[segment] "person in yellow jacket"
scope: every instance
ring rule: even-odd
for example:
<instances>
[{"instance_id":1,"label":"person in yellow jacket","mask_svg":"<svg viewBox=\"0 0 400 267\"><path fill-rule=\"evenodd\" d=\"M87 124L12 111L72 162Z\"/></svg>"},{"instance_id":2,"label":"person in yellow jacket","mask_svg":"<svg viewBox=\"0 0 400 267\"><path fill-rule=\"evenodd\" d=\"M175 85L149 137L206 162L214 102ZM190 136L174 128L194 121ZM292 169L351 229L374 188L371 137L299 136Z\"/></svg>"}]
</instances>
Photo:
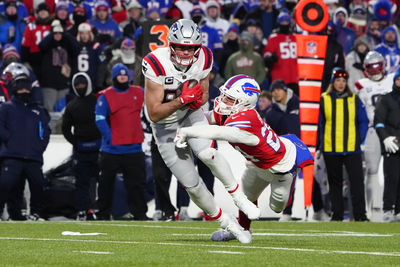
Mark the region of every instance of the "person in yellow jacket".
<instances>
[{"instance_id":1,"label":"person in yellow jacket","mask_svg":"<svg viewBox=\"0 0 400 267\"><path fill-rule=\"evenodd\" d=\"M344 207L342 191L343 185L343 164L349 175L351 196L354 219L357 221L367 221L365 203L364 178L362 166L362 152L360 146L366 136L369 122L364 105L360 100L357 95L353 94L347 83L349 75L346 71L340 68L333 68L330 84L326 92L322 94L320 105L319 128L319 144L320 149L323 153L326 165L329 185L330 190L329 194L332 206L332 221L343 221Z\"/></svg>"}]
</instances>

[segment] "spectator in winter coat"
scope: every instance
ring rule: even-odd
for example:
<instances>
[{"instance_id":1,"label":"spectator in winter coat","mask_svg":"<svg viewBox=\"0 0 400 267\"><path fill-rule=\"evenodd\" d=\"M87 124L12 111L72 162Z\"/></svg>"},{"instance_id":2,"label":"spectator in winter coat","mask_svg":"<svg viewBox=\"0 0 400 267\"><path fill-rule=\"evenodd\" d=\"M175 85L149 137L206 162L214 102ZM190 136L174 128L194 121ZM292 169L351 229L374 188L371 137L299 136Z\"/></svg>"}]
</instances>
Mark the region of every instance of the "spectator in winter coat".
<instances>
[{"instance_id":1,"label":"spectator in winter coat","mask_svg":"<svg viewBox=\"0 0 400 267\"><path fill-rule=\"evenodd\" d=\"M356 38L356 35L353 29L347 27L348 15L347 11L344 7L340 7L335 10L335 14L333 20L334 23L336 28L337 36L337 41L342 45L344 52L346 55L350 52Z\"/></svg>"},{"instance_id":2,"label":"spectator in winter coat","mask_svg":"<svg viewBox=\"0 0 400 267\"><path fill-rule=\"evenodd\" d=\"M41 76L41 68L42 56L39 48L39 44L46 36L50 32L51 28L52 18L50 15L50 9L48 5L44 2L39 4L36 10L37 15L34 22L28 24L25 30L21 47L21 57L23 62L29 63L38 79L40 80Z\"/></svg>"},{"instance_id":3,"label":"spectator in winter coat","mask_svg":"<svg viewBox=\"0 0 400 267\"><path fill-rule=\"evenodd\" d=\"M91 21L90 19L90 24L97 29L98 35L97 37L99 42L103 45L111 44L114 40L118 39L122 34L119 28L117 23L112 18L109 12L109 5L104 1L98 1L95 6L96 12L95 16Z\"/></svg>"},{"instance_id":4,"label":"spectator in winter coat","mask_svg":"<svg viewBox=\"0 0 400 267\"><path fill-rule=\"evenodd\" d=\"M11 89L13 95L10 101L0 105L0 155L2 159L1 165L0 188L0 203L4 203L7 199L9 194L20 181L26 177L29 183L31 195L31 213L36 220L40 218L43 205L43 192L45 181L42 171L43 159L43 154L48 144L50 135L50 129L48 125L50 119L48 113L38 105L31 102L31 94L32 82L24 73L13 78Z\"/></svg>"},{"instance_id":5,"label":"spectator in winter coat","mask_svg":"<svg viewBox=\"0 0 400 267\"><path fill-rule=\"evenodd\" d=\"M93 94L92 83L90 78L85 72L79 72L74 75L72 79L72 85L73 91L76 97L67 104L63 115L62 128L62 132L67 141L73 145L74 172L76 180L76 209L78 212L78 219L83 221L86 217L86 212L93 207L94 199L90 199L90 185L92 180L97 181L99 172L98 160L99 150L101 142L101 135L95 123L95 107L97 99L95 94Z\"/></svg>"},{"instance_id":6,"label":"spectator in winter coat","mask_svg":"<svg viewBox=\"0 0 400 267\"><path fill-rule=\"evenodd\" d=\"M260 84L264 81L266 73L264 64L263 59L259 53L253 51L253 36L247 32L243 32L240 36L240 50L229 57L225 67L224 76L227 77L231 77L240 74L244 74L252 77Z\"/></svg>"},{"instance_id":7,"label":"spectator in winter coat","mask_svg":"<svg viewBox=\"0 0 400 267\"><path fill-rule=\"evenodd\" d=\"M271 83L270 90L272 93L272 99L273 103L269 106L266 113L265 120L278 135L293 134L300 138L300 128L299 105L299 99L297 95L293 91L293 90L287 87L283 80L276 80ZM283 211L281 216L280 221L291 221L292 210L293 200ZM292 197L294 197L294 191L293 193Z\"/></svg>"},{"instance_id":8,"label":"spectator in winter coat","mask_svg":"<svg viewBox=\"0 0 400 267\"><path fill-rule=\"evenodd\" d=\"M113 191L116 175L118 171L122 171L127 193L128 203L130 210L134 217L134 220L147 220L147 206L144 195L146 174L145 171L145 156L142 149L142 144L144 137L140 115L144 101L143 89L137 86L129 85L131 79L128 68L123 63L117 63L112 70L112 75L113 85L101 92L97 102L95 111L96 117L96 124L102 135L102 139L100 159L100 166L101 170L99 179L98 196L98 203L99 209L98 218L105 220L110 220L113 196Z\"/></svg>"},{"instance_id":9,"label":"spectator in winter coat","mask_svg":"<svg viewBox=\"0 0 400 267\"><path fill-rule=\"evenodd\" d=\"M39 47L42 54L41 65L41 73L47 75L42 75L39 80L40 84L41 84L44 98L44 107L50 112L54 111L54 105L62 98L66 96L69 91L69 86L72 63L77 55L79 50L79 45L76 39L65 31L57 19L52 24L51 32L39 43Z\"/></svg>"},{"instance_id":10,"label":"spectator in winter coat","mask_svg":"<svg viewBox=\"0 0 400 267\"><path fill-rule=\"evenodd\" d=\"M22 39L25 29L26 25L22 18L18 16L17 9L17 2L14 0L6 0L5 3L5 21L0 23L0 43L3 47L7 44L10 44L17 48L18 52L20 52Z\"/></svg>"},{"instance_id":11,"label":"spectator in winter coat","mask_svg":"<svg viewBox=\"0 0 400 267\"><path fill-rule=\"evenodd\" d=\"M349 74L348 84L350 88L354 93L355 91L355 84L358 80L363 78L365 77L364 72L364 59L366 55L369 51L367 43L362 39L358 38L355 42L352 51L348 53L345 59L345 68L346 70Z\"/></svg>"},{"instance_id":12,"label":"spectator in winter coat","mask_svg":"<svg viewBox=\"0 0 400 267\"><path fill-rule=\"evenodd\" d=\"M400 49L397 44L397 40L398 38L396 30L393 25L385 28L382 32L381 39L382 40L381 44L376 47L375 51L379 52L385 59L385 68L387 74L395 72L400 62Z\"/></svg>"}]
</instances>

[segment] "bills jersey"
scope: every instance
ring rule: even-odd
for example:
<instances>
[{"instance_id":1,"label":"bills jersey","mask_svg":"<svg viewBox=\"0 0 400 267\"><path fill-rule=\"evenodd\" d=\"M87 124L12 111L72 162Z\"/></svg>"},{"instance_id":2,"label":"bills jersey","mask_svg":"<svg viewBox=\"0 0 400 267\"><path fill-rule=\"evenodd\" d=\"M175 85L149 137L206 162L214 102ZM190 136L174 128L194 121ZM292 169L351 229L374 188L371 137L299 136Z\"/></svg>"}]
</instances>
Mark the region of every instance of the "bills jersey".
<instances>
[{"instance_id":1,"label":"bills jersey","mask_svg":"<svg viewBox=\"0 0 400 267\"><path fill-rule=\"evenodd\" d=\"M367 78L362 78L356 82L355 86L358 92L358 95L365 106L367 114L369 121L369 126L372 127L374 119L375 107L379 96L387 93L392 91L394 73L387 75L382 80L378 81L374 81Z\"/></svg>"},{"instance_id":2,"label":"bills jersey","mask_svg":"<svg viewBox=\"0 0 400 267\"><path fill-rule=\"evenodd\" d=\"M278 56L278 61L272 66L271 70L271 77L272 81L278 79L282 79L286 83L298 83L297 57L297 48L295 36L294 34L290 34L272 33L268 39L268 42L263 51L264 58L270 56L274 53Z\"/></svg>"},{"instance_id":3,"label":"bills jersey","mask_svg":"<svg viewBox=\"0 0 400 267\"><path fill-rule=\"evenodd\" d=\"M213 62L213 58L211 50L209 48L202 46L199 53L198 60L193 63L187 71L183 72L175 68L170 57L170 47L159 48L148 54L143 58L142 65L142 71L145 77L158 84L162 85L164 89L164 97L163 102L168 102L179 96L177 90L180 84L190 79L194 79L199 81L207 77L212 68ZM167 123L172 123L177 121L184 117L187 112L187 109L179 110L168 116L168 117L156 123L164 124Z\"/></svg>"},{"instance_id":4,"label":"bills jersey","mask_svg":"<svg viewBox=\"0 0 400 267\"><path fill-rule=\"evenodd\" d=\"M255 146L251 146L241 143L229 143L248 160L258 167L264 169L268 169L276 165L284 158L286 151L286 147L284 143L269 126L264 121L254 109L235 114L228 117L223 124L223 126L231 127L235 127L253 134L257 136L260 142ZM222 124L221 115L214 112L214 118L218 125ZM293 166L293 161L292 164L289 169Z\"/></svg>"},{"instance_id":5,"label":"bills jersey","mask_svg":"<svg viewBox=\"0 0 400 267\"><path fill-rule=\"evenodd\" d=\"M25 29L25 30L22 41L22 46L29 47L29 52L31 53L35 53L40 52L39 45L40 42L49 34L51 27L50 25L41 25L33 23L29 23Z\"/></svg>"}]
</instances>

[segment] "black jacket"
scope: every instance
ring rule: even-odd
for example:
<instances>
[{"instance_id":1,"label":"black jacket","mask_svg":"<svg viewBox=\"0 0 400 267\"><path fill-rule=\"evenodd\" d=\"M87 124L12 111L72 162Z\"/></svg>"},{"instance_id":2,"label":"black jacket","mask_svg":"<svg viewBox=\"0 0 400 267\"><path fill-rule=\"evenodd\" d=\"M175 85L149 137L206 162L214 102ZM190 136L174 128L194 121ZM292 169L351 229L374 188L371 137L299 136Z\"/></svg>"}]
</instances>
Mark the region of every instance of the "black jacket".
<instances>
[{"instance_id":1,"label":"black jacket","mask_svg":"<svg viewBox=\"0 0 400 267\"><path fill-rule=\"evenodd\" d=\"M100 143L101 135L95 123L95 108L97 100L96 96L92 92L92 85L89 76L85 73L78 73L73 76L73 82L76 76L81 75L85 77L88 81L88 88L85 96L81 97L77 94L75 87L73 85L73 90L77 96L67 104L63 115L62 128L62 132L67 141L71 143L74 147L74 149L90 151L98 150ZM74 131L71 130L73 126Z\"/></svg>"},{"instance_id":2,"label":"black jacket","mask_svg":"<svg viewBox=\"0 0 400 267\"><path fill-rule=\"evenodd\" d=\"M43 154L48 144L51 131L49 125L50 117L46 110L35 103L25 104L19 99L14 96L12 96L10 101L0 104L0 156L5 158L9 157L23 159L33 160L43 163Z\"/></svg>"},{"instance_id":3,"label":"black jacket","mask_svg":"<svg viewBox=\"0 0 400 267\"><path fill-rule=\"evenodd\" d=\"M375 111L374 122L374 126L380 139L381 143L381 150L383 154L385 151L383 144L384 139L390 136L396 136L399 141L400 139L400 92L391 91L390 93L380 96L377 102Z\"/></svg>"}]
</instances>

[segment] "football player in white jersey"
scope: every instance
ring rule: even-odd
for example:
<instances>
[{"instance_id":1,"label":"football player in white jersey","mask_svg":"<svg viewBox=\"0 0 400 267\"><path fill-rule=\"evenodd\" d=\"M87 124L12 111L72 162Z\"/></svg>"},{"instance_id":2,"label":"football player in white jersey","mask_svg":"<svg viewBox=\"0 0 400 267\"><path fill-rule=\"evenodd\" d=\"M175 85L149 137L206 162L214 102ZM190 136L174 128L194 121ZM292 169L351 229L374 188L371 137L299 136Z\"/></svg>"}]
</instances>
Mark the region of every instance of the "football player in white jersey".
<instances>
[{"instance_id":1,"label":"football player in white jersey","mask_svg":"<svg viewBox=\"0 0 400 267\"><path fill-rule=\"evenodd\" d=\"M393 83L393 73L391 74L385 75L385 61L382 55L378 52L374 51L370 51L366 56L364 62L364 66L366 78L363 78L357 81L355 85L358 95L365 106L369 121L369 127L365 141L365 147L364 152L366 167L366 196L367 210L370 214L371 221L381 221L383 200L383 187L379 185L379 181L378 170L381 157L381 149L378 136L373 126L375 107L378 97L391 91Z\"/></svg>"},{"instance_id":2,"label":"football player in white jersey","mask_svg":"<svg viewBox=\"0 0 400 267\"><path fill-rule=\"evenodd\" d=\"M181 18L170 27L167 37L170 46L163 48L159 48L143 57L142 71L145 77L145 102L154 136L161 155L166 164L177 179L185 188L194 203L210 216L220 222L221 226L237 238L242 243L251 243L251 234L240 227L235 218L224 214L215 201L212 195L207 189L195 168L192 152L209 167L213 173L223 184L232 197L236 206L250 217L256 219L260 216L260 211L243 193L233 175L229 165L221 153L212 147L213 140L207 139L191 139L189 143L190 147L181 150L176 149L173 141L176 134L176 130L181 127L196 125L208 125L208 122L200 106L208 101L209 76L213 63L212 52L202 45L202 37L200 28L191 20ZM196 79L199 83L191 88L189 80Z\"/></svg>"},{"instance_id":3,"label":"football player in white jersey","mask_svg":"<svg viewBox=\"0 0 400 267\"><path fill-rule=\"evenodd\" d=\"M271 184L270 207L275 213L280 213L291 200L297 169L313 163L313 158L307 147L294 135L277 136L275 132L267 125L254 108L255 108L260 92L260 87L254 79L246 75L237 75L232 77L220 88L221 94L215 99L213 111L209 114L210 122L218 125L196 126L180 128L174 140L178 148L185 148L192 138L209 138L227 141L246 158L246 168L241 180L244 192L249 199L255 202L267 186ZM212 241L227 241L236 238L230 233L223 230L213 233ZM239 211L239 223L244 229L249 230L251 220Z\"/></svg>"}]
</instances>

